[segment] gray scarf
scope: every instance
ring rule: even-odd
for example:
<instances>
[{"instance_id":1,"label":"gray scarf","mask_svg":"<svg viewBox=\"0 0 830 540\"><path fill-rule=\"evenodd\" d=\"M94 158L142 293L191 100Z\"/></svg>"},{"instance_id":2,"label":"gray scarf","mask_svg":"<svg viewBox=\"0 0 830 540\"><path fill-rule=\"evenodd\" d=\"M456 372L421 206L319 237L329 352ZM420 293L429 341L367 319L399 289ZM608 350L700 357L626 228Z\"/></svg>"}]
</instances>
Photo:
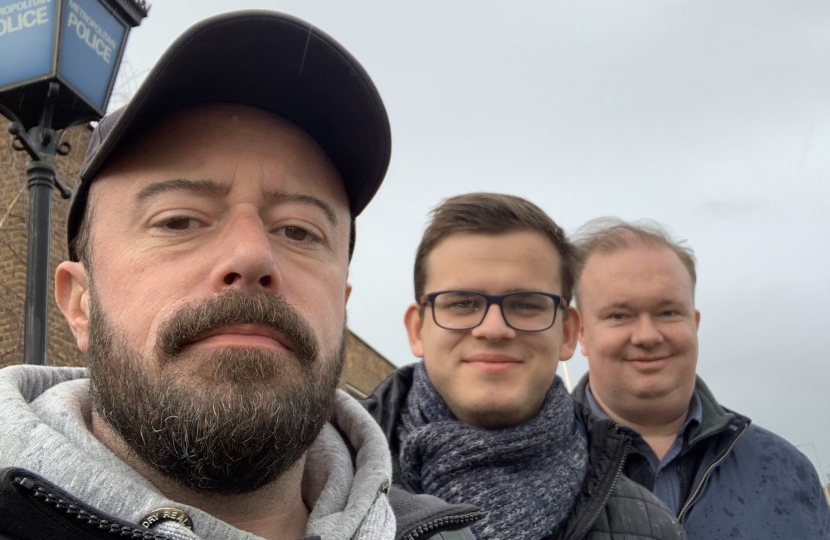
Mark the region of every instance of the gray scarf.
<instances>
[{"instance_id":1,"label":"gray scarf","mask_svg":"<svg viewBox=\"0 0 830 540\"><path fill-rule=\"evenodd\" d=\"M400 444L399 462L404 476L418 492L431 494L448 502L473 504L489 512L488 517L472 526L476 537L483 540L540 539L555 534L568 517L586 475L588 458L586 435L574 414L572 401L560 378L556 377L537 416L525 424L498 430L481 429L458 421L431 383L424 366L422 362L415 368L413 382L397 433Z\"/></svg>"}]
</instances>

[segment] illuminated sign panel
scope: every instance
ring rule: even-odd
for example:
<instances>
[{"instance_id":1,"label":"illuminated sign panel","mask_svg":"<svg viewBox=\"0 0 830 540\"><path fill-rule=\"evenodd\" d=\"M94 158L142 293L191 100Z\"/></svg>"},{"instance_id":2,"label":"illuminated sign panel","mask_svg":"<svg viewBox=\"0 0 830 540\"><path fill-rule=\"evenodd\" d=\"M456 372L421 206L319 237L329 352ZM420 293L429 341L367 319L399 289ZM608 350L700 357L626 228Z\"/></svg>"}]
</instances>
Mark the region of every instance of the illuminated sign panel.
<instances>
[{"instance_id":1,"label":"illuminated sign panel","mask_svg":"<svg viewBox=\"0 0 830 540\"><path fill-rule=\"evenodd\" d=\"M126 26L96 0L65 0L62 19L61 44L60 76L97 107L102 109L108 96L109 84L118 61L126 30Z\"/></svg>"},{"instance_id":2,"label":"illuminated sign panel","mask_svg":"<svg viewBox=\"0 0 830 540\"><path fill-rule=\"evenodd\" d=\"M0 0L0 87L13 83L48 75L52 72L52 61L54 45L54 26L56 7L56 0Z\"/></svg>"}]
</instances>

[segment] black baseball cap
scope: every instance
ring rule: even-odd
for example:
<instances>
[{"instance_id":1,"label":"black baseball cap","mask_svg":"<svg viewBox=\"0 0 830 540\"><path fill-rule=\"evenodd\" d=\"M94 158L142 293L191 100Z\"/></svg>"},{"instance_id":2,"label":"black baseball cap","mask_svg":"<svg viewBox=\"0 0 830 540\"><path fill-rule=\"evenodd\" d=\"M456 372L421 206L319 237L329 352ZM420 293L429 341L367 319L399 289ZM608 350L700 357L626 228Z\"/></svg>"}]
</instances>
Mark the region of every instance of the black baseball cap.
<instances>
[{"instance_id":1,"label":"black baseball cap","mask_svg":"<svg viewBox=\"0 0 830 540\"><path fill-rule=\"evenodd\" d=\"M307 22L279 12L253 10L232 12L206 19L191 27L168 48L127 105L102 119L95 129L76 183L67 223L70 260L79 260L72 245L84 216L90 186L97 174L118 149L159 120L181 109L198 104L229 103L251 106L277 114L291 121L309 134L326 153L338 170L344 183L352 216L358 215L374 196L384 178L391 155L391 133L388 118L379 93L367 73L352 55L331 37Z\"/></svg>"}]
</instances>

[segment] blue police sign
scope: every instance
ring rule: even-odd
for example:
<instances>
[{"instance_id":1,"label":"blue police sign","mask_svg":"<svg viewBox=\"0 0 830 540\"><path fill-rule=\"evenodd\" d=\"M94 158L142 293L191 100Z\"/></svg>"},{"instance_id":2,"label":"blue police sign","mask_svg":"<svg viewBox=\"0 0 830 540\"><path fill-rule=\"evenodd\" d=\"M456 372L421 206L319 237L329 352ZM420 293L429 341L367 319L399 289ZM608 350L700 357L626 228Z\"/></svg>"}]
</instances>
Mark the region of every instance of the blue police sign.
<instances>
[{"instance_id":1,"label":"blue police sign","mask_svg":"<svg viewBox=\"0 0 830 540\"><path fill-rule=\"evenodd\" d=\"M53 58L56 11L55 0L0 0L0 87L19 82L23 82L50 74L53 68Z\"/></svg>"},{"instance_id":2,"label":"blue police sign","mask_svg":"<svg viewBox=\"0 0 830 540\"><path fill-rule=\"evenodd\" d=\"M126 24L122 23L96 0L67 0L62 19L60 68L59 73L63 79L77 90L96 107L103 109L108 98L110 82L120 54L126 32Z\"/></svg>"},{"instance_id":3,"label":"blue police sign","mask_svg":"<svg viewBox=\"0 0 830 540\"><path fill-rule=\"evenodd\" d=\"M30 159L27 171L29 199L28 248L25 311L24 356L26 364L46 364L49 247L52 191L56 186L66 200L72 192L58 180L54 161L58 153L65 155L72 149L67 143L61 143L57 130L101 118L104 114L129 29L138 25L147 14L147 0L0 0L0 114L9 119L8 132L14 136L13 148L27 153Z\"/></svg>"},{"instance_id":4,"label":"blue police sign","mask_svg":"<svg viewBox=\"0 0 830 540\"><path fill-rule=\"evenodd\" d=\"M15 116L26 129L39 123L51 84L57 83L57 95L51 98L54 104L52 128L61 129L79 121L99 119L104 114L129 31L147 15L147 0L0 0L0 113L10 117Z\"/></svg>"}]
</instances>

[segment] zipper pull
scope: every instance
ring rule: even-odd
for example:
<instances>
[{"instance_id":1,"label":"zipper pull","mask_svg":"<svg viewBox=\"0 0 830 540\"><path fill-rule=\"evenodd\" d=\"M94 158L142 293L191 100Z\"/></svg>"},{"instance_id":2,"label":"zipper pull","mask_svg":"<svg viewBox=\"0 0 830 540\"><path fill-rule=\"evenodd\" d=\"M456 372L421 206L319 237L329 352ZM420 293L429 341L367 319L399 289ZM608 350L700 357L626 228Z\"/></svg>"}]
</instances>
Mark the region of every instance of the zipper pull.
<instances>
[{"instance_id":1,"label":"zipper pull","mask_svg":"<svg viewBox=\"0 0 830 540\"><path fill-rule=\"evenodd\" d=\"M36 491L36 485L31 479L23 477L16 477L13 479L13 483L25 488L31 491Z\"/></svg>"}]
</instances>

